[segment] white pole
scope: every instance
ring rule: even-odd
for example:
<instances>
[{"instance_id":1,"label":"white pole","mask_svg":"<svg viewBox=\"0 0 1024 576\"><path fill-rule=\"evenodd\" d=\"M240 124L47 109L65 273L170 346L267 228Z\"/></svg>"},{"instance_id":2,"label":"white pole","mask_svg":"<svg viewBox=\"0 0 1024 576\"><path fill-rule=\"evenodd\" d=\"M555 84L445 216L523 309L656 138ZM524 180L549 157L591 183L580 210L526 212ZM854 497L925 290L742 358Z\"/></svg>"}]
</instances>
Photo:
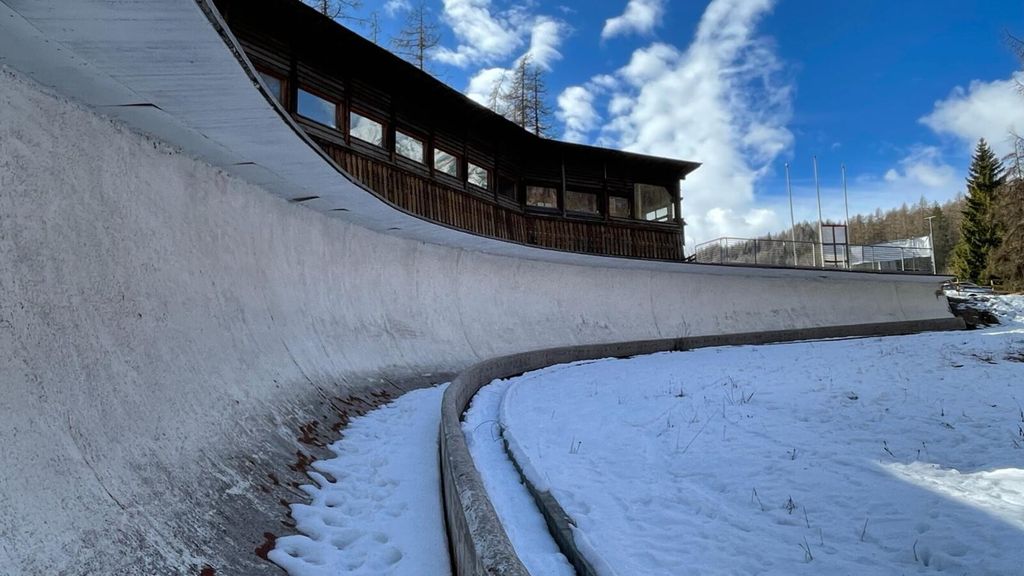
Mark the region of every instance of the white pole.
<instances>
[{"instance_id":1,"label":"white pole","mask_svg":"<svg viewBox=\"0 0 1024 576\"><path fill-rule=\"evenodd\" d=\"M927 219L929 226L929 242L931 262L932 274L935 275L936 273L935 250L933 237L933 233L932 220L936 216L930 216L925 218Z\"/></svg>"},{"instance_id":2,"label":"white pole","mask_svg":"<svg viewBox=\"0 0 1024 576\"><path fill-rule=\"evenodd\" d=\"M844 197L846 232L846 267L850 269L849 246L851 243L851 232L849 214L847 187L846 171L845 162L841 166L843 191Z\"/></svg>"},{"instance_id":3,"label":"white pole","mask_svg":"<svg viewBox=\"0 0 1024 576\"><path fill-rule=\"evenodd\" d=\"M819 251L821 258L821 267L824 268L823 234L822 225L822 215L821 204L820 187L818 175L818 169L816 155L811 158L813 159L814 175L817 197L818 213L819 217L818 221L819 243Z\"/></svg>"},{"instance_id":4,"label":"white pole","mask_svg":"<svg viewBox=\"0 0 1024 576\"><path fill-rule=\"evenodd\" d=\"M791 215L791 243L794 260L794 267L799 266L795 233L795 221L790 173L790 167L788 161L785 165L785 170L787 187L789 199L789 204Z\"/></svg>"}]
</instances>

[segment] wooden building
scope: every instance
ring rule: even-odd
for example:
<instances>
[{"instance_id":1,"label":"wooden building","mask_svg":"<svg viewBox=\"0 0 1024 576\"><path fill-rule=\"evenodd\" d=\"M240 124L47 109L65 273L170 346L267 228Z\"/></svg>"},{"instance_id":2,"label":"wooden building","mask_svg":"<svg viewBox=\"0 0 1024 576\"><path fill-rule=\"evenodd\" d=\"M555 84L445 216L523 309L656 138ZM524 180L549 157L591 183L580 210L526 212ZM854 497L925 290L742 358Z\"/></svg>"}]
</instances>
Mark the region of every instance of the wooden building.
<instances>
[{"instance_id":1,"label":"wooden building","mask_svg":"<svg viewBox=\"0 0 1024 576\"><path fill-rule=\"evenodd\" d=\"M304 130L351 177L398 208L437 223L493 238L575 252L668 260L683 259L683 240L679 182L700 164L539 138L297 0L214 0L230 28L261 75L265 85Z\"/></svg>"}]
</instances>

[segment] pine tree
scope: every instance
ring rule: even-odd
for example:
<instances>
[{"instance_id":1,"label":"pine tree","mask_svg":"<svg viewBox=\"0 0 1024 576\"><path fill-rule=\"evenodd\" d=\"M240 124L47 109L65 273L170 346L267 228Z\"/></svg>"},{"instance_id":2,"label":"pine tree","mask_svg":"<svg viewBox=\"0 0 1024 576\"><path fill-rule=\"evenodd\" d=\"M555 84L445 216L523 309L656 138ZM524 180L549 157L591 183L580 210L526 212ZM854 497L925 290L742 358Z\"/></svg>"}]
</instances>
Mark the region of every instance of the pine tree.
<instances>
[{"instance_id":1,"label":"pine tree","mask_svg":"<svg viewBox=\"0 0 1024 576\"><path fill-rule=\"evenodd\" d=\"M954 250L952 265L953 270L959 279L975 282L987 280L986 268L989 252L999 244L1000 234L999 225L996 220L994 207L997 199L997 192L1003 180L1003 168L1001 163L984 139L980 139L974 153L967 180L967 198L960 229L960 239Z\"/></svg>"},{"instance_id":2,"label":"pine tree","mask_svg":"<svg viewBox=\"0 0 1024 576\"><path fill-rule=\"evenodd\" d=\"M426 70L426 62L430 53L439 45L440 37L437 25L430 17L426 5L422 2L410 10L405 24L396 36L390 40L395 53L417 66L421 70Z\"/></svg>"},{"instance_id":3,"label":"pine tree","mask_svg":"<svg viewBox=\"0 0 1024 576\"><path fill-rule=\"evenodd\" d=\"M1008 158L1009 168L1004 182L998 192L995 202L994 218L1000 238L999 244L990 251L985 273L988 278L1001 280L1007 289L1024 290L1024 141L1017 136L1014 149Z\"/></svg>"}]
</instances>

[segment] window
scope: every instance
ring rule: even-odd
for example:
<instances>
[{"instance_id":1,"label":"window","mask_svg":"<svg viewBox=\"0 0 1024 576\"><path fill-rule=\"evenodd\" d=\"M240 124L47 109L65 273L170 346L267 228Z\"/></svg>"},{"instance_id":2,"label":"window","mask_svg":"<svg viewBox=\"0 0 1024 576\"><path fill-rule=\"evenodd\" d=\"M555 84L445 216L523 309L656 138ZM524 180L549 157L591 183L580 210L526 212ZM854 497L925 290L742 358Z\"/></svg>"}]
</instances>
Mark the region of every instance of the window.
<instances>
[{"instance_id":1,"label":"window","mask_svg":"<svg viewBox=\"0 0 1024 576\"><path fill-rule=\"evenodd\" d=\"M597 194L573 191L567 191L565 199L566 207L567 211L592 214L599 214Z\"/></svg>"},{"instance_id":2,"label":"window","mask_svg":"<svg viewBox=\"0 0 1024 576\"><path fill-rule=\"evenodd\" d=\"M557 189L553 187L533 186L526 186L526 203L528 206L558 209L557 198Z\"/></svg>"},{"instance_id":3,"label":"window","mask_svg":"<svg viewBox=\"0 0 1024 576\"><path fill-rule=\"evenodd\" d=\"M488 189L489 179L488 169L476 165L472 163L468 163L467 179L470 184L484 189Z\"/></svg>"},{"instance_id":4,"label":"window","mask_svg":"<svg viewBox=\"0 0 1024 576\"><path fill-rule=\"evenodd\" d=\"M503 197L514 200L516 197L516 181L510 177L504 176L498 176L498 194Z\"/></svg>"},{"instance_id":5,"label":"window","mask_svg":"<svg viewBox=\"0 0 1024 576\"><path fill-rule=\"evenodd\" d=\"M278 102L283 102L284 100L283 96L284 90L284 81L280 78L266 72L260 71L259 74L262 80L271 93Z\"/></svg>"},{"instance_id":6,"label":"window","mask_svg":"<svg viewBox=\"0 0 1024 576\"><path fill-rule=\"evenodd\" d=\"M609 199L609 212L610 216L618 218L631 218L631 212L630 199L622 197L610 196Z\"/></svg>"},{"instance_id":7,"label":"window","mask_svg":"<svg viewBox=\"0 0 1024 576\"><path fill-rule=\"evenodd\" d=\"M422 164L425 163L425 146L423 141L399 131L395 132L395 150L397 154L401 156Z\"/></svg>"},{"instance_id":8,"label":"window","mask_svg":"<svg viewBox=\"0 0 1024 576\"><path fill-rule=\"evenodd\" d=\"M638 217L648 221L670 221L674 219L674 202L666 187L647 184L636 183L634 187Z\"/></svg>"},{"instance_id":9,"label":"window","mask_svg":"<svg viewBox=\"0 0 1024 576\"><path fill-rule=\"evenodd\" d=\"M454 155L439 149L434 149L434 168L438 171L454 177L458 177L458 158Z\"/></svg>"},{"instance_id":10,"label":"window","mask_svg":"<svg viewBox=\"0 0 1024 576\"><path fill-rule=\"evenodd\" d=\"M297 110L299 115L316 122L333 128L337 128L337 104L328 100L301 89L298 89L298 97Z\"/></svg>"},{"instance_id":11,"label":"window","mask_svg":"<svg viewBox=\"0 0 1024 576\"><path fill-rule=\"evenodd\" d=\"M354 112L350 112L349 119L349 132L350 136L371 144L382 147L384 146L384 130L383 124Z\"/></svg>"}]
</instances>

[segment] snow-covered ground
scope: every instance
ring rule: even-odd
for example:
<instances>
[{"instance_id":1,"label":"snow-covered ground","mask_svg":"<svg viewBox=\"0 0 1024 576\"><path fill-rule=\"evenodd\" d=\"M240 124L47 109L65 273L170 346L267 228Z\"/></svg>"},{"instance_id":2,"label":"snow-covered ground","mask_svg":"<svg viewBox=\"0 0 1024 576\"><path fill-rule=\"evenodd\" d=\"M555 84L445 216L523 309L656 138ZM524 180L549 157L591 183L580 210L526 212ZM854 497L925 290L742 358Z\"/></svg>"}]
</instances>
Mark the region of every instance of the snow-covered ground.
<instances>
[{"instance_id":1,"label":"snow-covered ground","mask_svg":"<svg viewBox=\"0 0 1024 576\"><path fill-rule=\"evenodd\" d=\"M521 477L506 454L498 422L500 404L510 382L498 380L481 389L474 397L471 405L464 416L463 429L474 464L480 471L486 489L493 505L519 558L530 573L537 576L573 576L575 571L559 550L529 492L521 482ZM542 376L554 370L550 368L533 373Z\"/></svg>"},{"instance_id":2,"label":"snow-covered ground","mask_svg":"<svg viewBox=\"0 0 1024 576\"><path fill-rule=\"evenodd\" d=\"M503 395L499 418L509 445L532 482L552 493L575 522L592 558L608 575L703 574L1024 574L1024 324L1007 323L987 330L709 349L555 367L485 388L484 394ZM513 476L488 472L501 464L477 460L496 506L510 493L522 490ZM986 300L998 315L1024 323L1024 297ZM489 435L493 411L476 424Z\"/></svg>"},{"instance_id":3,"label":"snow-covered ground","mask_svg":"<svg viewBox=\"0 0 1024 576\"><path fill-rule=\"evenodd\" d=\"M450 569L441 502L438 451L438 434L441 398L445 385L406 393L394 401L352 421L343 431L343 438L329 447L337 457L313 463L311 475L317 484L302 487L310 496L310 504L292 504L291 510L300 534L279 538L268 557L293 576L382 575L407 576L447 576Z\"/></svg>"}]
</instances>

